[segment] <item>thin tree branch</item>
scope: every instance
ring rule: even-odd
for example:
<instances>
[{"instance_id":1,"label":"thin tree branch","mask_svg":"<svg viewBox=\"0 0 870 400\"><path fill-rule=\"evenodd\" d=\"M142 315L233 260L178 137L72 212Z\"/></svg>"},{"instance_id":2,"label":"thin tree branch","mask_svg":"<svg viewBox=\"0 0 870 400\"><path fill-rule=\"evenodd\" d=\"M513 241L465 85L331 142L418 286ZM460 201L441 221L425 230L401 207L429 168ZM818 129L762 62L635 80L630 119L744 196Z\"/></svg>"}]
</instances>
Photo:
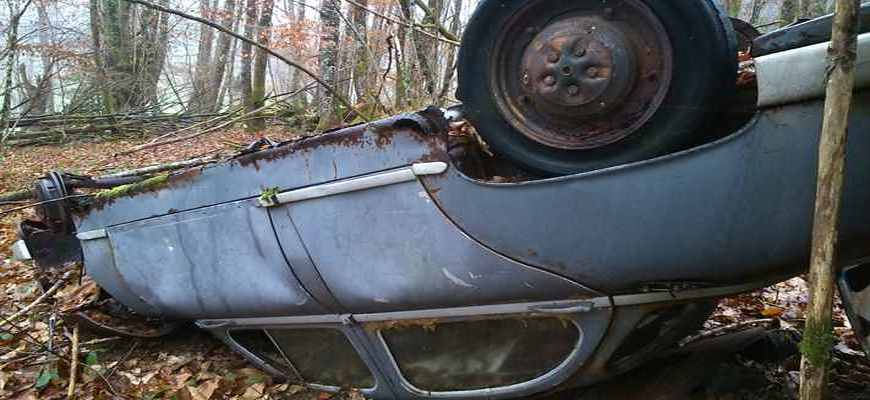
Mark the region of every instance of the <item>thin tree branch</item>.
<instances>
[{"instance_id":1,"label":"thin tree branch","mask_svg":"<svg viewBox=\"0 0 870 400\"><path fill-rule=\"evenodd\" d=\"M124 1L141 5L148 8L178 16L182 18L192 20L204 24L221 32L256 47L273 56L304 73L321 85L333 96L346 107L359 115L365 121L370 121L367 115L363 114L357 109L343 96L333 87L326 82L316 74L305 67L289 59L256 41L246 38L217 23L184 12L159 5L143 0L122 0Z\"/></svg>"},{"instance_id":2,"label":"thin tree branch","mask_svg":"<svg viewBox=\"0 0 870 400\"><path fill-rule=\"evenodd\" d=\"M420 24L410 24L399 20L378 12L362 5L353 0L343 0L354 6L385 20L411 29L431 38L456 46L460 46L460 41L453 35L442 37L433 34L422 29Z\"/></svg>"}]
</instances>

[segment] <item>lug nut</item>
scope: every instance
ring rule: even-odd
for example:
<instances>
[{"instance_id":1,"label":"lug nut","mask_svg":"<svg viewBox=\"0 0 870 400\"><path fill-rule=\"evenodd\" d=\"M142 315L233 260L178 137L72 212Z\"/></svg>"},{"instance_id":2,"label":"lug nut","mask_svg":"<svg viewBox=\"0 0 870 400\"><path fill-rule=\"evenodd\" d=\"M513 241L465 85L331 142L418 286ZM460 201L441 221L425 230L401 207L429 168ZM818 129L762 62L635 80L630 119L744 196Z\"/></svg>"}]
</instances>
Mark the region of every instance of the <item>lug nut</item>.
<instances>
[{"instance_id":1,"label":"lug nut","mask_svg":"<svg viewBox=\"0 0 870 400\"><path fill-rule=\"evenodd\" d=\"M568 94L571 96L575 96L579 94L579 87L575 85L572 85L568 87Z\"/></svg>"},{"instance_id":2,"label":"lug nut","mask_svg":"<svg viewBox=\"0 0 870 400\"><path fill-rule=\"evenodd\" d=\"M567 66L562 67L561 72L562 70L562 74L566 76L570 76L571 75L573 71L571 67L566 65Z\"/></svg>"},{"instance_id":3,"label":"lug nut","mask_svg":"<svg viewBox=\"0 0 870 400\"><path fill-rule=\"evenodd\" d=\"M577 46L574 51L574 55L577 57L581 57L585 55L586 51L585 47L581 46Z\"/></svg>"},{"instance_id":4,"label":"lug nut","mask_svg":"<svg viewBox=\"0 0 870 400\"><path fill-rule=\"evenodd\" d=\"M590 67L586 69L586 75L591 78L593 78L597 77L598 73L598 69L595 67Z\"/></svg>"},{"instance_id":5,"label":"lug nut","mask_svg":"<svg viewBox=\"0 0 870 400\"><path fill-rule=\"evenodd\" d=\"M548 62L553 63L554 63L558 62L560 58L558 54L556 53L550 53L547 57Z\"/></svg>"},{"instance_id":6,"label":"lug nut","mask_svg":"<svg viewBox=\"0 0 870 400\"><path fill-rule=\"evenodd\" d=\"M555 79L552 75L549 75L544 78L544 82L547 86L551 86L555 84L556 80Z\"/></svg>"}]
</instances>

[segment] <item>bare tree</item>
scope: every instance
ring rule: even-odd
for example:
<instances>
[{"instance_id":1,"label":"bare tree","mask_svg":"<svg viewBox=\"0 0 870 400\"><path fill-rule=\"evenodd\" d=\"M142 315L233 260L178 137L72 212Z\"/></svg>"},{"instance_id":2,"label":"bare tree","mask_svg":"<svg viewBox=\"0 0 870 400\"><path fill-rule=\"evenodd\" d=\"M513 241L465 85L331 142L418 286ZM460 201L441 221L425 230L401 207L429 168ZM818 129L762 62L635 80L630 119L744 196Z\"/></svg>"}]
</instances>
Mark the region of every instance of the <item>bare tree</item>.
<instances>
[{"instance_id":1,"label":"bare tree","mask_svg":"<svg viewBox=\"0 0 870 400\"><path fill-rule=\"evenodd\" d=\"M11 100L14 70L17 58L18 44L19 39L18 34L19 25L22 16L31 2L28 0L23 6L16 0L6 0L8 11L10 16L10 20L7 29L5 63L3 81L3 100L0 106L0 125L4 130L0 140L0 144L4 143L11 131L6 128L10 119L11 107Z\"/></svg>"},{"instance_id":2,"label":"bare tree","mask_svg":"<svg viewBox=\"0 0 870 400\"><path fill-rule=\"evenodd\" d=\"M213 67L211 74L209 83L205 89L202 102L204 110L209 111L215 111L220 109L220 92L224 78L225 72L227 68L227 64L231 62L230 52L233 41L231 36L226 34L220 34L215 52L214 57L211 63ZM224 6L221 11L220 20L221 25L232 30L236 5L236 0L225 0Z\"/></svg>"},{"instance_id":3,"label":"bare tree","mask_svg":"<svg viewBox=\"0 0 870 400\"><path fill-rule=\"evenodd\" d=\"M242 101L249 110L252 103L252 91L251 93L252 77L253 47L251 43L246 41L242 44L241 53L241 61L239 83ZM254 40L255 30L258 14L257 0L247 0L245 7L244 28L244 37L249 40Z\"/></svg>"},{"instance_id":4,"label":"bare tree","mask_svg":"<svg viewBox=\"0 0 870 400\"><path fill-rule=\"evenodd\" d=\"M340 5L338 0L323 0L320 12L321 23L320 32L320 40L318 53L319 67L319 74L326 83L335 87L337 82L338 50L340 27ZM318 127L324 129L338 124L339 120L337 105L329 94L321 87L317 94L319 122Z\"/></svg>"},{"instance_id":5,"label":"bare tree","mask_svg":"<svg viewBox=\"0 0 870 400\"><path fill-rule=\"evenodd\" d=\"M271 31L270 29L274 4L274 0L264 0L260 12L257 29L257 41L263 47L258 47L255 53L252 81L251 98L247 111L250 112L263 108L265 104L265 95L266 73L268 61L268 54L261 48L269 46ZM262 118L254 118L248 125L249 129L254 130L261 130L265 128L265 120Z\"/></svg>"}]
</instances>

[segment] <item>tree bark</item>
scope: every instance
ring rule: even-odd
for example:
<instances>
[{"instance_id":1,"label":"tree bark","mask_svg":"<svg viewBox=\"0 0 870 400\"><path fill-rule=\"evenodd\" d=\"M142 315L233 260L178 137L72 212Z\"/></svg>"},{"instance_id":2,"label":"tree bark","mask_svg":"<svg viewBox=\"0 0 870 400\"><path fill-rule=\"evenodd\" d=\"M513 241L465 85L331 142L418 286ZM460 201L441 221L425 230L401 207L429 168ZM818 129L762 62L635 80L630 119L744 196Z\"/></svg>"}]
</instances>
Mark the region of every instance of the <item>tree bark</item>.
<instances>
[{"instance_id":1,"label":"tree bark","mask_svg":"<svg viewBox=\"0 0 870 400\"><path fill-rule=\"evenodd\" d=\"M268 54L261 48L269 46L271 31L271 24L274 2L274 0L264 0L260 12L260 16L257 28L257 41L262 47L258 47L255 53L252 81L251 96L251 103L248 105L247 112L252 112L265 106L265 93L266 73L268 61ZM254 131L259 131L265 129L265 120L262 118L255 118L247 124L249 130Z\"/></svg>"},{"instance_id":2,"label":"tree bark","mask_svg":"<svg viewBox=\"0 0 870 400\"><path fill-rule=\"evenodd\" d=\"M351 6L351 22L359 37L354 41L353 56L352 60L355 60L353 70L353 84L357 97L357 101L363 101L368 102L371 95L372 82L368 79L369 75L368 38L368 34L365 11L362 8ZM367 8L368 4L368 0L360 0L359 4Z\"/></svg>"},{"instance_id":3,"label":"tree bark","mask_svg":"<svg viewBox=\"0 0 870 400\"><path fill-rule=\"evenodd\" d=\"M442 76L441 90L440 90L437 102L440 105L444 103L449 94L452 84L455 71L456 55L456 46L448 46L446 50L446 59L444 67L444 72ZM463 4L463 0L454 0L453 12L452 19L450 23L450 28L451 33L458 36L460 27L461 12Z\"/></svg>"},{"instance_id":4,"label":"tree bark","mask_svg":"<svg viewBox=\"0 0 870 400\"><path fill-rule=\"evenodd\" d=\"M252 78L253 48L251 43L243 41L241 49L241 61L239 82L242 102L246 107L252 103L252 92L251 94ZM257 9L257 0L247 0L245 7L244 29L243 36L249 40L254 40L254 32L258 14Z\"/></svg>"},{"instance_id":5,"label":"tree bark","mask_svg":"<svg viewBox=\"0 0 870 400\"><path fill-rule=\"evenodd\" d=\"M27 2L23 10L17 10L12 1L7 2L10 20L6 30L7 36L7 50L3 81L2 104L0 104L0 127L4 127L1 135L0 133L0 149L12 131L6 128L11 116L11 101L14 70L17 57L18 37L18 31L21 17L27 7L31 3Z\"/></svg>"},{"instance_id":6,"label":"tree bark","mask_svg":"<svg viewBox=\"0 0 870 400\"><path fill-rule=\"evenodd\" d=\"M44 106L41 113L53 113L55 108L54 103L54 97L53 72L54 62L53 58L48 51L52 45L51 32L50 30L51 26L48 14L46 0L36 0L36 8L38 17L39 35L40 43L43 47L40 57L42 66L42 72L37 84L39 89L40 95L44 97Z\"/></svg>"},{"instance_id":7,"label":"tree bark","mask_svg":"<svg viewBox=\"0 0 870 400\"><path fill-rule=\"evenodd\" d=\"M859 0L837 0L829 56L830 61L823 122L819 146L818 175L809 277L810 292L806 323L801 348L802 354L800 400L821 400L824 395L831 347L835 344L832 329L832 309L834 282L836 270L835 251L845 156L848 121L854 83L854 67L857 49L857 33Z\"/></svg>"},{"instance_id":8,"label":"tree bark","mask_svg":"<svg viewBox=\"0 0 870 400\"><path fill-rule=\"evenodd\" d=\"M203 111L206 106L206 94L208 90L208 85L211 81L212 51L214 35L214 30L210 27L206 25L201 25L197 50L197 56L194 76L192 81L194 89L188 107L192 111ZM209 0L200 0L200 15L204 18L211 20L213 17L213 10Z\"/></svg>"},{"instance_id":9,"label":"tree bark","mask_svg":"<svg viewBox=\"0 0 870 400\"><path fill-rule=\"evenodd\" d=\"M319 74L325 82L333 87L337 86L338 47L340 23L340 5L338 0L323 0L322 6L320 10L321 26L320 30L319 57ZM318 129L325 129L338 125L339 119L337 105L329 92L319 87L317 96L318 102L319 117Z\"/></svg>"},{"instance_id":10,"label":"tree bark","mask_svg":"<svg viewBox=\"0 0 870 400\"><path fill-rule=\"evenodd\" d=\"M209 111L216 111L220 109L220 93L228 63L232 61L230 57L230 50L233 42L231 36L223 33L219 35L217 46L215 50L214 58L211 62L213 69L209 84L206 87L203 102L203 107ZM233 24L236 5L235 0L226 0L220 16L220 24L228 29L233 29Z\"/></svg>"}]
</instances>

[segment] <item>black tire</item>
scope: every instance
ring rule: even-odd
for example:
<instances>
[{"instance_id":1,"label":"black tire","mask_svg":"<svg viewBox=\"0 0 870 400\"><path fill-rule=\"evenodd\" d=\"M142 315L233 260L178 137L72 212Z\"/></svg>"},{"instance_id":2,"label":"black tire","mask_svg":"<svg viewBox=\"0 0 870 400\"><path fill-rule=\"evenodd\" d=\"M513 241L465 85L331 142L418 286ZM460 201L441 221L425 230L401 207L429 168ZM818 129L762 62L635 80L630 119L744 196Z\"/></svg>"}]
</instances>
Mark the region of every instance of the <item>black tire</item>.
<instances>
[{"instance_id":1,"label":"black tire","mask_svg":"<svg viewBox=\"0 0 870 400\"><path fill-rule=\"evenodd\" d=\"M736 37L727 14L712 0L681 0L675 1L643 0L664 26L673 48L673 76L667 93L661 105L647 122L625 139L599 148L580 150L566 150L550 147L530 139L514 129L501 114L495 100L491 80L487 78L491 70L495 44L506 22L530 1L502 0L482 0L465 30L459 56L457 97L463 101L466 116L494 151L530 169L549 175L564 175L604 168L655 157L696 145L710 136L695 131L709 115L730 99L734 92L737 72Z\"/></svg>"}]
</instances>

